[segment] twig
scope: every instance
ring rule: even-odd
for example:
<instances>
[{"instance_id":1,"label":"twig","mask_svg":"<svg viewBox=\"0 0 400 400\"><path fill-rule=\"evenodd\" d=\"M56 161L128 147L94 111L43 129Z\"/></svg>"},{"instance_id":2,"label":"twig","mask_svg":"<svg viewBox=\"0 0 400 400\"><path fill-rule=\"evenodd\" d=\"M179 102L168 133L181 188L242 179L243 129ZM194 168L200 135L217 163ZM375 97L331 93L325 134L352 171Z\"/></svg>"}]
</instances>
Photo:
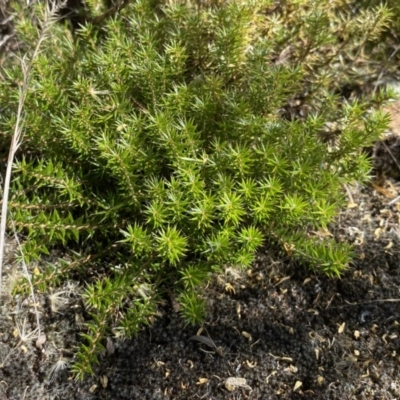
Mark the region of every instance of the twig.
<instances>
[{"instance_id":1,"label":"twig","mask_svg":"<svg viewBox=\"0 0 400 400\"><path fill-rule=\"evenodd\" d=\"M13 226L14 236L16 241L18 245L19 250L22 256L22 263L24 270L24 272L28 281L30 287L33 304L35 311L36 320L37 324L38 334L39 338L41 335L40 322L38 309L37 308L37 304L32 283L27 266L24 259L22 247L15 228L14 222L11 218L11 221Z\"/></svg>"},{"instance_id":2,"label":"twig","mask_svg":"<svg viewBox=\"0 0 400 400\"><path fill-rule=\"evenodd\" d=\"M210 348L214 349L220 356L223 356L223 349L220 345L220 347L217 347L213 340L211 338L200 335L194 335L196 336L192 336L189 340L192 340L197 341L204 344Z\"/></svg>"},{"instance_id":3,"label":"twig","mask_svg":"<svg viewBox=\"0 0 400 400\"><path fill-rule=\"evenodd\" d=\"M344 186L347 193L349 197L351 203L355 203L353 197L349 188L348 185L345 184Z\"/></svg>"},{"instance_id":4,"label":"twig","mask_svg":"<svg viewBox=\"0 0 400 400\"><path fill-rule=\"evenodd\" d=\"M394 204L400 200L400 196L397 196L396 198L390 201L387 205L389 206Z\"/></svg>"},{"instance_id":5,"label":"twig","mask_svg":"<svg viewBox=\"0 0 400 400\"><path fill-rule=\"evenodd\" d=\"M368 304L380 303L391 302L400 302L400 298L391 298L389 299L381 299L366 301L353 303L347 302L347 304L334 306L331 308L340 308L356 306Z\"/></svg>"}]
</instances>

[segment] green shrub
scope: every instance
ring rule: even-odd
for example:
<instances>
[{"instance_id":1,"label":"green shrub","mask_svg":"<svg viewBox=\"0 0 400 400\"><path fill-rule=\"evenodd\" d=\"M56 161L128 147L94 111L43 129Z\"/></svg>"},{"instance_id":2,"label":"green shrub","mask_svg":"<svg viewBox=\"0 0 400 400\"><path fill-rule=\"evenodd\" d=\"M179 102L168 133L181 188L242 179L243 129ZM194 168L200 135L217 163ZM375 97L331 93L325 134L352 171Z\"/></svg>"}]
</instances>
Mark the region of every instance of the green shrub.
<instances>
[{"instance_id":1,"label":"green shrub","mask_svg":"<svg viewBox=\"0 0 400 400\"><path fill-rule=\"evenodd\" d=\"M356 180L367 180L371 165L361 148L372 144L386 126L387 118L379 112L370 113L371 103L378 104L386 97L382 92L367 100L346 101L337 94L351 67L340 64L340 56L356 50L360 39L367 40L377 32L359 33L363 20L350 23L341 17L341 1L288 1L284 7L268 1L231 2L198 6L174 3L160 4L137 0L100 24L86 24L73 36L65 25L53 25L50 37L41 44L41 52L33 61L24 108L24 139L15 161L10 212L18 229L27 235L23 255L28 262L62 243L75 251L76 258L34 276L34 283L41 291L73 275L88 283L84 297L92 318L73 367L79 378L91 370L106 334L130 337L155 314L158 300L164 292L172 292L180 302L183 317L192 324L203 318L203 300L198 290L211 274L228 266L248 268L265 240L278 242L294 257L331 276L338 276L351 259L351 246L328 239L320 239L312 233L330 224L343 200L342 185ZM11 67L4 72L0 100L7 108L0 118L5 146L14 127L23 74L21 68ZM367 12L381 32L390 23L390 12L381 6ZM17 30L26 43L35 43L36 27L22 16Z\"/></svg>"}]
</instances>

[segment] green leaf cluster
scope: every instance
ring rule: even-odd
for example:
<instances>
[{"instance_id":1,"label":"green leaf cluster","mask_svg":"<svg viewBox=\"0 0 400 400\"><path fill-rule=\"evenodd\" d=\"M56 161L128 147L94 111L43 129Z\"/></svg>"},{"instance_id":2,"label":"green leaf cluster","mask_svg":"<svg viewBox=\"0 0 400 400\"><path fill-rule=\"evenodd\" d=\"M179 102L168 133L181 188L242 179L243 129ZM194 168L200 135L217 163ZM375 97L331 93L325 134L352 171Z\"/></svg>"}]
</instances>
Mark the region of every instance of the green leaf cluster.
<instances>
[{"instance_id":1,"label":"green leaf cluster","mask_svg":"<svg viewBox=\"0 0 400 400\"><path fill-rule=\"evenodd\" d=\"M371 166L361 148L374 142L387 125L387 118L380 113L369 113L372 104L379 104L387 97L382 91L366 100L346 101L336 92L339 85L345 83L347 66L340 63L344 54L350 54L390 25L390 12L386 7L366 9L365 19L375 21L367 31L359 33L364 20L348 21L342 17L348 6L342 1L291 0L280 6L269 0L236 1L195 5L184 2L160 3L136 0L100 25L87 23L73 36L65 25L53 25L50 39L43 42L39 56L34 60L24 110L24 139L15 163L10 209L18 229L27 235L24 253L28 262L62 243L77 251L74 260L35 277L34 283L41 288L59 283L73 272L85 281L93 273L99 277L88 282L84 298L92 316L73 369L79 378L91 370L109 332L129 337L151 321L161 294L169 291L180 301L182 315L191 323L199 322L204 314L204 302L198 290L211 274L229 265L244 269L250 266L258 249L268 240L277 241L296 257L331 276L338 276L352 258L349 245L313 238L311 232L330 224L343 201L342 184L367 179ZM13 65L5 71L0 92L0 102L7 105L0 117L4 145L13 131L22 72ZM28 20L22 18L19 24L20 36L31 40L37 34ZM341 133L330 136L333 122Z\"/></svg>"}]
</instances>

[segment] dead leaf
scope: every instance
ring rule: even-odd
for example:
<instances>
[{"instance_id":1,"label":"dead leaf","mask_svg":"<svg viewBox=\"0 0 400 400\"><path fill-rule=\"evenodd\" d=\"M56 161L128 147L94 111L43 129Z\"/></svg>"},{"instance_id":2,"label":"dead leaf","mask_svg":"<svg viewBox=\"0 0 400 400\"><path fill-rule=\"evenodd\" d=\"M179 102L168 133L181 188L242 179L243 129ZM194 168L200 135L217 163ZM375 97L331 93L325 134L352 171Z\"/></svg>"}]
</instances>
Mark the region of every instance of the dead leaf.
<instances>
[{"instance_id":1,"label":"dead leaf","mask_svg":"<svg viewBox=\"0 0 400 400\"><path fill-rule=\"evenodd\" d=\"M361 375L361 378L365 378L369 376L369 371L367 368L367 373L363 375Z\"/></svg>"},{"instance_id":2,"label":"dead leaf","mask_svg":"<svg viewBox=\"0 0 400 400\"><path fill-rule=\"evenodd\" d=\"M274 285L275 287L279 285L285 281L291 279L291 276L286 276L279 280L279 282Z\"/></svg>"},{"instance_id":3,"label":"dead leaf","mask_svg":"<svg viewBox=\"0 0 400 400\"><path fill-rule=\"evenodd\" d=\"M387 343L386 338L387 334L386 333L382 336L382 340L383 340L386 345Z\"/></svg>"},{"instance_id":4,"label":"dead leaf","mask_svg":"<svg viewBox=\"0 0 400 400\"><path fill-rule=\"evenodd\" d=\"M372 217L371 214L366 214L366 216L365 214L361 220L362 222L367 221L365 222L370 222L372 221Z\"/></svg>"},{"instance_id":5,"label":"dead leaf","mask_svg":"<svg viewBox=\"0 0 400 400\"><path fill-rule=\"evenodd\" d=\"M383 232L384 231L380 228L378 228L374 231L375 239L379 239L381 235Z\"/></svg>"},{"instance_id":6,"label":"dead leaf","mask_svg":"<svg viewBox=\"0 0 400 400\"><path fill-rule=\"evenodd\" d=\"M239 303L236 310L239 320L241 317L241 306Z\"/></svg>"},{"instance_id":7,"label":"dead leaf","mask_svg":"<svg viewBox=\"0 0 400 400\"><path fill-rule=\"evenodd\" d=\"M236 293L235 289L230 283L226 283L225 286L225 291L232 294L232 293L234 294Z\"/></svg>"},{"instance_id":8,"label":"dead leaf","mask_svg":"<svg viewBox=\"0 0 400 400\"><path fill-rule=\"evenodd\" d=\"M41 334L36 341L36 347L40 349L41 351L43 347L43 345L46 341L46 336L45 334Z\"/></svg>"},{"instance_id":9,"label":"dead leaf","mask_svg":"<svg viewBox=\"0 0 400 400\"><path fill-rule=\"evenodd\" d=\"M251 342L252 341L252 337L251 334L245 331L243 331L241 332L242 336L243 336Z\"/></svg>"},{"instance_id":10,"label":"dead leaf","mask_svg":"<svg viewBox=\"0 0 400 400\"><path fill-rule=\"evenodd\" d=\"M225 388L229 391L234 391L237 387L241 387L249 390L253 390L251 388L247 383L246 379L244 378L243 378L230 377L225 380Z\"/></svg>"},{"instance_id":11,"label":"dead leaf","mask_svg":"<svg viewBox=\"0 0 400 400\"><path fill-rule=\"evenodd\" d=\"M318 296L314 299L312 304L315 306L316 305L317 305L322 294L322 291L321 291L316 295ZM318 315L317 313L316 315Z\"/></svg>"},{"instance_id":12,"label":"dead leaf","mask_svg":"<svg viewBox=\"0 0 400 400\"><path fill-rule=\"evenodd\" d=\"M383 248L385 250L387 250L393 247L393 243L391 240L388 245Z\"/></svg>"},{"instance_id":13,"label":"dead leaf","mask_svg":"<svg viewBox=\"0 0 400 400\"><path fill-rule=\"evenodd\" d=\"M109 337L107 337L106 344L106 348L109 355L111 355L115 353L115 346L111 338Z\"/></svg>"},{"instance_id":14,"label":"dead leaf","mask_svg":"<svg viewBox=\"0 0 400 400\"><path fill-rule=\"evenodd\" d=\"M251 369L256 367L257 363L257 362L252 363L248 360L246 360L246 363L249 368L251 368Z\"/></svg>"},{"instance_id":15,"label":"dead leaf","mask_svg":"<svg viewBox=\"0 0 400 400\"><path fill-rule=\"evenodd\" d=\"M302 382L301 381L297 381L295 384L293 391L297 391L302 385Z\"/></svg>"},{"instance_id":16,"label":"dead leaf","mask_svg":"<svg viewBox=\"0 0 400 400\"><path fill-rule=\"evenodd\" d=\"M105 375L101 376L100 377L100 382L103 388L106 388L108 384L108 377Z\"/></svg>"},{"instance_id":17,"label":"dead leaf","mask_svg":"<svg viewBox=\"0 0 400 400\"><path fill-rule=\"evenodd\" d=\"M96 384L92 385L89 389L89 392L91 393L95 393L93 392L97 389L97 385Z\"/></svg>"}]
</instances>

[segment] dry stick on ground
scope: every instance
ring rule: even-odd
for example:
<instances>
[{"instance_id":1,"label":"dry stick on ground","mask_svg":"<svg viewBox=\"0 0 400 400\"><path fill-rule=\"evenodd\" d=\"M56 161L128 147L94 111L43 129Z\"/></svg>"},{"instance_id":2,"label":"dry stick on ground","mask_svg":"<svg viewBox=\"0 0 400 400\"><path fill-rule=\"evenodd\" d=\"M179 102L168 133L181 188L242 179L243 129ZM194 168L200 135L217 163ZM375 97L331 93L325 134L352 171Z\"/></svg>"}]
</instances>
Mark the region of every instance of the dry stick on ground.
<instances>
[{"instance_id":1,"label":"dry stick on ground","mask_svg":"<svg viewBox=\"0 0 400 400\"><path fill-rule=\"evenodd\" d=\"M29 273L28 269L23 256L23 252L21 244L16 231L15 225L13 219L12 222L14 234L15 239L18 245L19 250L22 256L22 263L24 270L24 272L28 281L30 287L32 299L33 299L33 303L35 311L37 325L38 333L38 339L41 335L40 322L39 317L39 313L37 308L38 304L35 297L34 290Z\"/></svg>"},{"instance_id":2,"label":"dry stick on ground","mask_svg":"<svg viewBox=\"0 0 400 400\"><path fill-rule=\"evenodd\" d=\"M390 298L388 299L380 299L365 301L353 303L348 302L345 300L347 303L348 304L333 306L330 308L334 309L339 308L343 308L357 306L361 305L378 303L393 302L400 302L400 298ZM328 306L324 309L327 309L328 308L330 304L328 304Z\"/></svg>"},{"instance_id":3,"label":"dry stick on ground","mask_svg":"<svg viewBox=\"0 0 400 400\"><path fill-rule=\"evenodd\" d=\"M30 81L30 72L34 61L39 54L41 45L48 36L50 27L57 21L57 14L60 9L65 6L66 0L57 5L55 0L53 0L47 5L43 21L43 26L36 45L30 60L29 61L26 55L21 59L21 66L23 73L23 82L19 89L19 97L16 121L8 156L6 174L4 184L2 208L1 214L0 235L0 296L2 292L2 271L4 251L5 238L7 219L8 205L9 191L11 179L12 167L15 154L21 144L23 125L23 111L29 85Z\"/></svg>"}]
</instances>

